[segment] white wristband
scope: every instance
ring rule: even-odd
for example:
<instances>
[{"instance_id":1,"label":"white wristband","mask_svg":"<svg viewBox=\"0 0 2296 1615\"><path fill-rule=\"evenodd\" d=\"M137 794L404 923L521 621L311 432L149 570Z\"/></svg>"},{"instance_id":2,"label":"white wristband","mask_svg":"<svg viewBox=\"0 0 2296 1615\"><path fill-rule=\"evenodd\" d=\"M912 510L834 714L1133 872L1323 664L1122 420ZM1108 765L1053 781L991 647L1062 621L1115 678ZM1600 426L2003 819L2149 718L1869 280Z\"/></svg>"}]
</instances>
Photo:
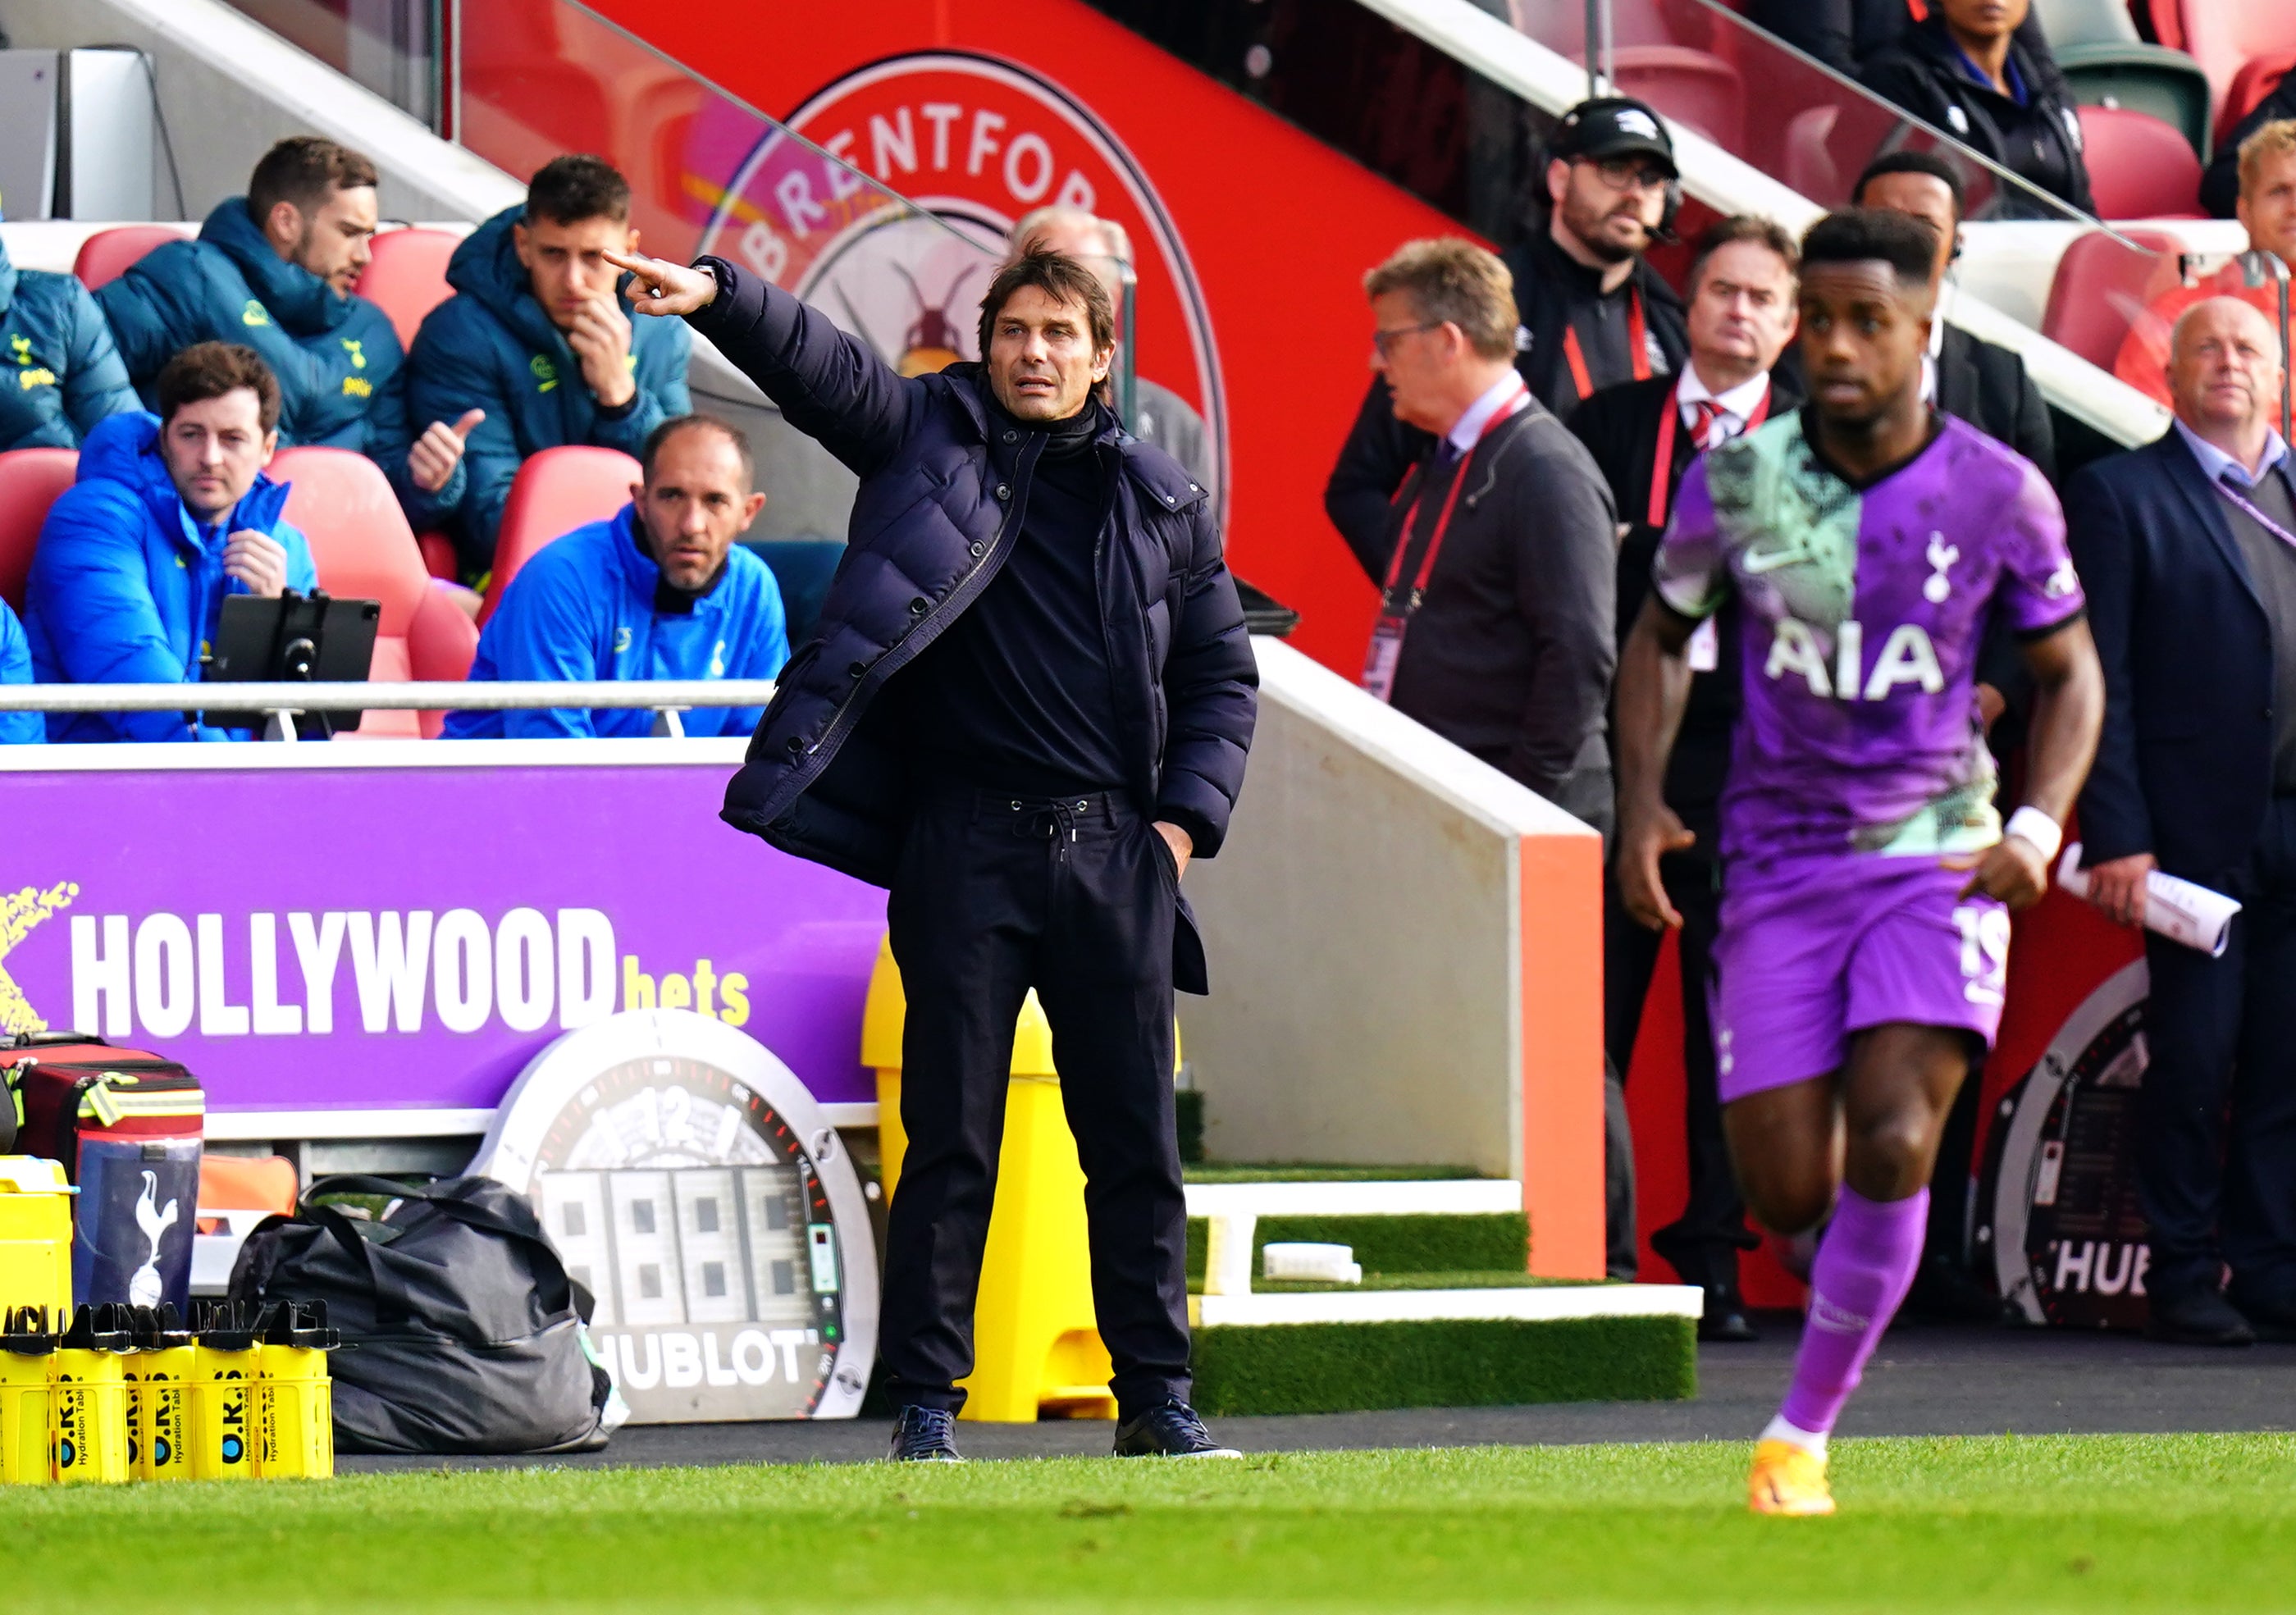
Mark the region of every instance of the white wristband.
<instances>
[{"instance_id":1,"label":"white wristband","mask_svg":"<svg viewBox=\"0 0 2296 1615\"><path fill-rule=\"evenodd\" d=\"M2025 840L2040 853L2045 865L2054 861L2062 845L2063 833L2061 825L2038 808L2027 805L2016 808L2006 824L2004 835Z\"/></svg>"}]
</instances>

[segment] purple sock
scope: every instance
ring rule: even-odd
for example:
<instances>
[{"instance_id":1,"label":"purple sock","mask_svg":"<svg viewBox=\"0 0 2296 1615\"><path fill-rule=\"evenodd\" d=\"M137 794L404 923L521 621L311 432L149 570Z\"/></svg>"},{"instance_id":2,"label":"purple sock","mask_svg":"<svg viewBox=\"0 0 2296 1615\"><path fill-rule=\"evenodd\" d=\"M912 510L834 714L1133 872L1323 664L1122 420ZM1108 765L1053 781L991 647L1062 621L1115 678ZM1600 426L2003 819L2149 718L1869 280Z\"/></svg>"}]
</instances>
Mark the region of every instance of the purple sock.
<instances>
[{"instance_id":1,"label":"purple sock","mask_svg":"<svg viewBox=\"0 0 2296 1615\"><path fill-rule=\"evenodd\" d=\"M1926 1187L1906 1199L1882 1203L1868 1200L1845 1185L1813 1263L1808 1315L1781 1416L1788 1424L1814 1434L1828 1433L1862 1376L1863 1369L1908 1291L1923 1250L1930 1195Z\"/></svg>"}]
</instances>

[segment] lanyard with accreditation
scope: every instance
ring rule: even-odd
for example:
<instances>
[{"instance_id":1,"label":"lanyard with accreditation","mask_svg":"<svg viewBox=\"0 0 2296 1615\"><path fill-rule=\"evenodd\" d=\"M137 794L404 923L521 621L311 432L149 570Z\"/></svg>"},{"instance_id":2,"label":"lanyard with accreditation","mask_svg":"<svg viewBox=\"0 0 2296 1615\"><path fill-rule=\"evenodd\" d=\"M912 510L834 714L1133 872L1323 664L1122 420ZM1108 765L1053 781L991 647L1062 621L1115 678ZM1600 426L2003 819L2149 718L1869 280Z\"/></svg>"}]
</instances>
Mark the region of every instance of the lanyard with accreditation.
<instances>
[{"instance_id":1,"label":"lanyard with accreditation","mask_svg":"<svg viewBox=\"0 0 2296 1615\"><path fill-rule=\"evenodd\" d=\"M1629 362L1633 380L1647 380L1653 373L1649 352L1648 327L1640 290L1629 288L1628 309ZM1566 324L1562 345L1578 398L1583 401L1597 390L1576 327Z\"/></svg>"},{"instance_id":2,"label":"lanyard with accreditation","mask_svg":"<svg viewBox=\"0 0 2296 1615\"><path fill-rule=\"evenodd\" d=\"M1400 525L1396 547L1382 589L1381 612L1374 629L1361 682L1362 687L1383 702L1390 701L1405 636L1412 617L1422 603L1461 490L1468 480L1472 461L1482 442L1497 426L1529 406L1529 390L1519 376L1512 376L1513 387L1484 424L1458 464L1408 594L1398 600L1398 590L1425 484L1423 476Z\"/></svg>"}]
</instances>

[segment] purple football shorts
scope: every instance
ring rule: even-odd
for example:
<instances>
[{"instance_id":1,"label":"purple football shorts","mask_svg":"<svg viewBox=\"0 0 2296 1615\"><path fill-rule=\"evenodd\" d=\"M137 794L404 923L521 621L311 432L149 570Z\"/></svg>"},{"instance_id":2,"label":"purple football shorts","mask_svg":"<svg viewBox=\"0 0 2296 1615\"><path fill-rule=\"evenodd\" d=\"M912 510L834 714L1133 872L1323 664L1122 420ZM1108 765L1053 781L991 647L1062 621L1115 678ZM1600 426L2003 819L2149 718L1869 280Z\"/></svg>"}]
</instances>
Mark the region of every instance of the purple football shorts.
<instances>
[{"instance_id":1,"label":"purple football shorts","mask_svg":"<svg viewBox=\"0 0 2296 1615\"><path fill-rule=\"evenodd\" d=\"M1731 873L1726 881L1715 953L1718 978L1714 1021L1720 1099L1724 1102L1833 1072L1846 1063L1851 1035L1876 1025L1898 1022L1968 1029L1992 1045L2000 1022L2011 927L2005 906L1991 898L1959 896L1969 873L1943 868L1935 857L1847 854Z\"/></svg>"}]
</instances>

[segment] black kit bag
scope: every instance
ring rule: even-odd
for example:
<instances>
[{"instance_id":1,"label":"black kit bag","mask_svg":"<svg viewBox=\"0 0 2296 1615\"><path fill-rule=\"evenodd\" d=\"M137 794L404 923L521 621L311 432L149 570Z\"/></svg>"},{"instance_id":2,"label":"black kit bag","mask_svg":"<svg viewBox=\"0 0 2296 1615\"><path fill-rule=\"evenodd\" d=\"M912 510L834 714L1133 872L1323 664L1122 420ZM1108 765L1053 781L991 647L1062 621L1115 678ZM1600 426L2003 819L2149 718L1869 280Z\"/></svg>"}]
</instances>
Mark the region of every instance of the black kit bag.
<instances>
[{"instance_id":1,"label":"black kit bag","mask_svg":"<svg viewBox=\"0 0 2296 1615\"><path fill-rule=\"evenodd\" d=\"M463 1177L415 1189L387 1178L342 1175L315 1181L295 1216L269 1218L249 1235L235 1265L228 1291L234 1302L324 1301L344 1349L330 1357L336 1442L344 1452L404 1454L532 1454L594 1451L606 1445L611 1378L589 1357L583 1333L591 1298L572 1281L528 1200L493 1178ZM348 1193L394 1200L379 1218L356 1217L318 1199Z\"/></svg>"}]
</instances>

